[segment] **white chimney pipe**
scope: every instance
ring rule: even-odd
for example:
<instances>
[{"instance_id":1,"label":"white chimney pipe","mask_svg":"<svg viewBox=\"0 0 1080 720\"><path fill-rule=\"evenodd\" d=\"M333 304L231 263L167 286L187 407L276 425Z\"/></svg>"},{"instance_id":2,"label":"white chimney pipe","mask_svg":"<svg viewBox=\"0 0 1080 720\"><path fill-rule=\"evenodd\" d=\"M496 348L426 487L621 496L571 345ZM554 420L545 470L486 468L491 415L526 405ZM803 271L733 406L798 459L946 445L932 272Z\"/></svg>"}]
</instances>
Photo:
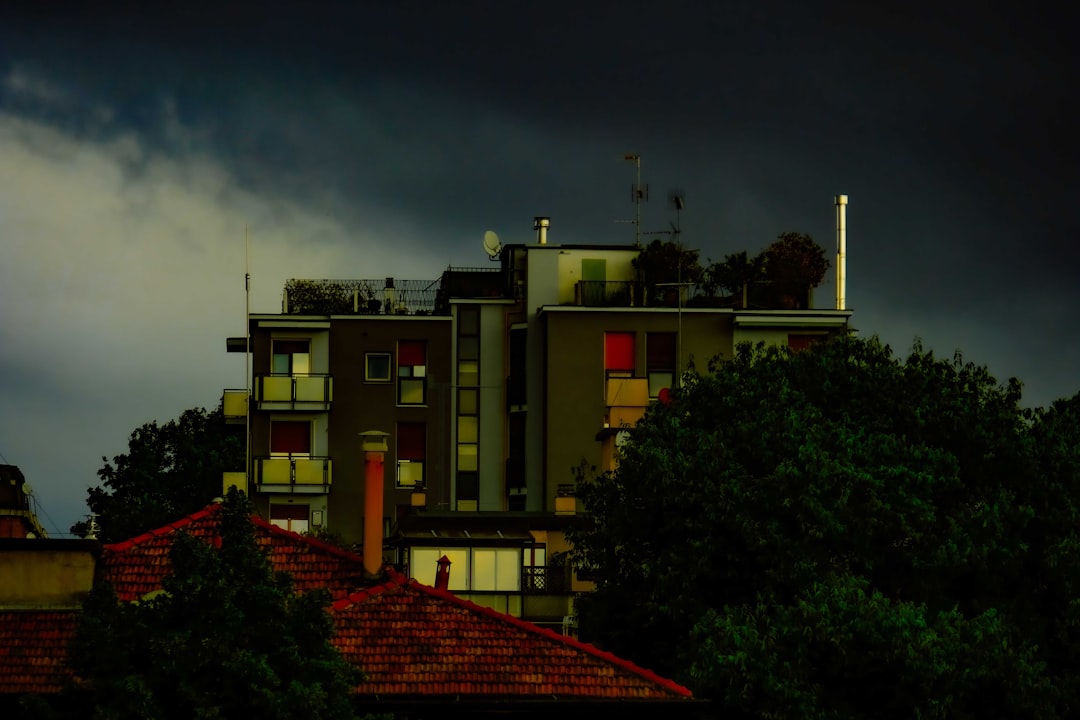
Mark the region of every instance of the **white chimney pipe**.
<instances>
[{"instance_id":1,"label":"white chimney pipe","mask_svg":"<svg viewBox=\"0 0 1080 720\"><path fill-rule=\"evenodd\" d=\"M534 218L534 228L537 232L537 241L539 245L547 245L547 230L550 224L550 218L538 216Z\"/></svg>"},{"instance_id":2,"label":"white chimney pipe","mask_svg":"<svg viewBox=\"0 0 1080 720\"><path fill-rule=\"evenodd\" d=\"M847 195L835 195L836 217L837 251L836 262L836 310L844 310L846 302L846 207L848 200Z\"/></svg>"}]
</instances>

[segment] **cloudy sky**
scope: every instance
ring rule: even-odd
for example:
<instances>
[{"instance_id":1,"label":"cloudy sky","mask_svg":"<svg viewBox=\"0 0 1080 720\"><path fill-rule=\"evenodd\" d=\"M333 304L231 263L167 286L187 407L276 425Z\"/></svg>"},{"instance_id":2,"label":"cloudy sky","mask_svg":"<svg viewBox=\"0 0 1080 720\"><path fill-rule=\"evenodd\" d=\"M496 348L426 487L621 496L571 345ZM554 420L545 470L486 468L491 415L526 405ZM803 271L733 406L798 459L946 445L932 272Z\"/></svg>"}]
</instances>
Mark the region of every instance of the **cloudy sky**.
<instances>
[{"instance_id":1,"label":"cloudy sky","mask_svg":"<svg viewBox=\"0 0 1080 720\"><path fill-rule=\"evenodd\" d=\"M849 194L848 295L858 329L906 351L916 336L942 356L959 350L999 378L1020 377L1030 406L1080 391L1080 160L1072 118L1076 107L1077 61L1064 35L1071 23L1028 2L1013 10L987 10L984 3L948 3L949 11L906 3L404 2L240 5L174 4L152 16L70 2L63 14L4 4L0 23L0 461L19 465L34 488L45 527L56 536L81 517L102 456L123 452L130 431L149 420L167 421L190 407L215 405L224 387L243 387L243 359L225 353L225 337L244 333L245 228L250 237L253 311L277 312L284 280L295 277L434 279L446 266L485 266L482 232L495 229L506 243L530 241L533 215L551 215L551 243L631 243L632 176L625 153L640 153L652 199L644 208L644 230L667 228L669 188L684 191L683 241L712 260L740 250L759 251L783 231L808 232L833 253L835 193ZM817 301L826 306L834 294L831 274Z\"/></svg>"}]
</instances>

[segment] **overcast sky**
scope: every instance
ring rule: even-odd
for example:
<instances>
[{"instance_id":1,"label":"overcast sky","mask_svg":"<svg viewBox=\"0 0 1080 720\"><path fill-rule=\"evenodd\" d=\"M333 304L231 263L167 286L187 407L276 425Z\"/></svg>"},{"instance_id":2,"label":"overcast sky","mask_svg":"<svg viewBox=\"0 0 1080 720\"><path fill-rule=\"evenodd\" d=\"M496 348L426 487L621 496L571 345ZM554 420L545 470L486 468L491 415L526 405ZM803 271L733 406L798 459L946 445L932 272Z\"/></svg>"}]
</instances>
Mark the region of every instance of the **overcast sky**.
<instances>
[{"instance_id":1,"label":"overcast sky","mask_svg":"<svg viewBox=\"0 0 1080 720\"><path fill-rule=\"evenodd\" d=\"M644 207L644 230L667 228L669 189L683 190L682 239L705 259L762 249L784 231L808 232L834 253L834 194L848 193L848 302L861 335L877 333L903 355L917 336L939 355L962 353L1001 379L1021 378L1027 405L1043 405L1080 391L1080 188L1075 124L1077 60L1065 37L1074 24L1031 3L988 11L986 3L886 4L643 2L420 2L377 3L203 5L179 2L151 17L75 3L62 14L5 5L0 18L0 459L20 467L34 489L45 528L57 536L87 512L84 499L104 456L123 452L131 431L149 420L167 421L191 406L215 406L224 387L244 387L243 360L225 353L225 337L244 333L245 227L250 235L253 311L279 312L282 284L290 277L435 279L447 266L487 266L482 232L495 229L506 243L531 241L533 215L550 215L552 243L632 243L630 188L635 172L625 153L640 153L652 200ZM835 291L831 270L817 305L830 306Z\"/></svg>"}]
</instances>

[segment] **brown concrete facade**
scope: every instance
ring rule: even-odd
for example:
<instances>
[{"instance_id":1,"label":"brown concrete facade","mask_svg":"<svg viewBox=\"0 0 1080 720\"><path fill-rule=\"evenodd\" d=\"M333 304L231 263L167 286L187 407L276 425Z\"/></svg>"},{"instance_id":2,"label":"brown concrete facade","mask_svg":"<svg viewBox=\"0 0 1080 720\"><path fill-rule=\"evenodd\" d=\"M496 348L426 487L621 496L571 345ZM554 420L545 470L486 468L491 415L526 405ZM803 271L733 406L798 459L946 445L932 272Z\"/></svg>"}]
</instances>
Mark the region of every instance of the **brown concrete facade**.
<instances>
[{"instance_id":1,"label":"brown concrete facade","mask_svg":"<svg viewBox=\"0 0 1080 720\"><path fill-rule=\"evenodd\" d=\"M374 430L388 433L382 513L387 525L413 505L413 490L396 488L398 423L423 423L426 428L426 440L424 488L428 507L449 501L451 363L451 320L442 316L362 316L303 318L277 315L252 318L253 376L270 373L273 339L312 337L312 372L327 372L332 379L332 399L326 412L277 410L261 412L256 401L252 415L252 458L270 456L270 421L295 417L314 421L313 454L325 454L332 461L332 480L327 495L325 524L349 542L362 541L364 509L363 465L360 432ZM420 340L426 345L425 401L421 404L398 403L399 343ZM279 488L256 490L253 482L252 491L258 511L268 518L270 504L313 503L315 495ZM367 357L370 353L390 355L391 365L388 381L365 378Z\"/></svg>"}]
</instances>

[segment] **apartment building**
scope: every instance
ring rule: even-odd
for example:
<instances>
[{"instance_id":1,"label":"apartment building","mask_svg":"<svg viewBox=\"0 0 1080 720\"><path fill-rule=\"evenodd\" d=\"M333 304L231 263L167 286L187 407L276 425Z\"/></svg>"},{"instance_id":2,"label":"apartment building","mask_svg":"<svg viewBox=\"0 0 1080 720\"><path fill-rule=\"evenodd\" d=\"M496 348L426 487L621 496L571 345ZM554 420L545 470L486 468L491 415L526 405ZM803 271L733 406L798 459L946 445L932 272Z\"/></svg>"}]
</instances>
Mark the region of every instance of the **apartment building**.
<instances>
[{"instance_id":1,"label":"apartment building","mask_svg":"<svg viewBox=\"0 0 1080 720\"><path fill-rule=\"evenodd\" d=\"M389 558L422 582L433 584L438 559L452 562L450 590L510 614L553 621L568 613L570 591L581 588L563 562L565 521L575 512L574 484L578 468L612 468L617 447L651 403L661 400L691 365L703 370L712 357L730 357L737 343L762 341L797 347L848 330L850 310L743 308L732 298L702 298L700 288L681 283L645 289L636 263L640 246L549 244L547 218L535 219L535 242L503 246L487 239L488 268L450 268L434 281L371 280L289 281L280 313L250 314L251 390L225 391L226 416L250 428L250 462L246 472L231 473L225 483L242 484L270 523L299 532L325 526L354 543L362 538L365 497L361 432L380 431L387 436L382 515ZM248 338L230 338L229 349L244 352Z\"/></svg>"}]
</instances>

